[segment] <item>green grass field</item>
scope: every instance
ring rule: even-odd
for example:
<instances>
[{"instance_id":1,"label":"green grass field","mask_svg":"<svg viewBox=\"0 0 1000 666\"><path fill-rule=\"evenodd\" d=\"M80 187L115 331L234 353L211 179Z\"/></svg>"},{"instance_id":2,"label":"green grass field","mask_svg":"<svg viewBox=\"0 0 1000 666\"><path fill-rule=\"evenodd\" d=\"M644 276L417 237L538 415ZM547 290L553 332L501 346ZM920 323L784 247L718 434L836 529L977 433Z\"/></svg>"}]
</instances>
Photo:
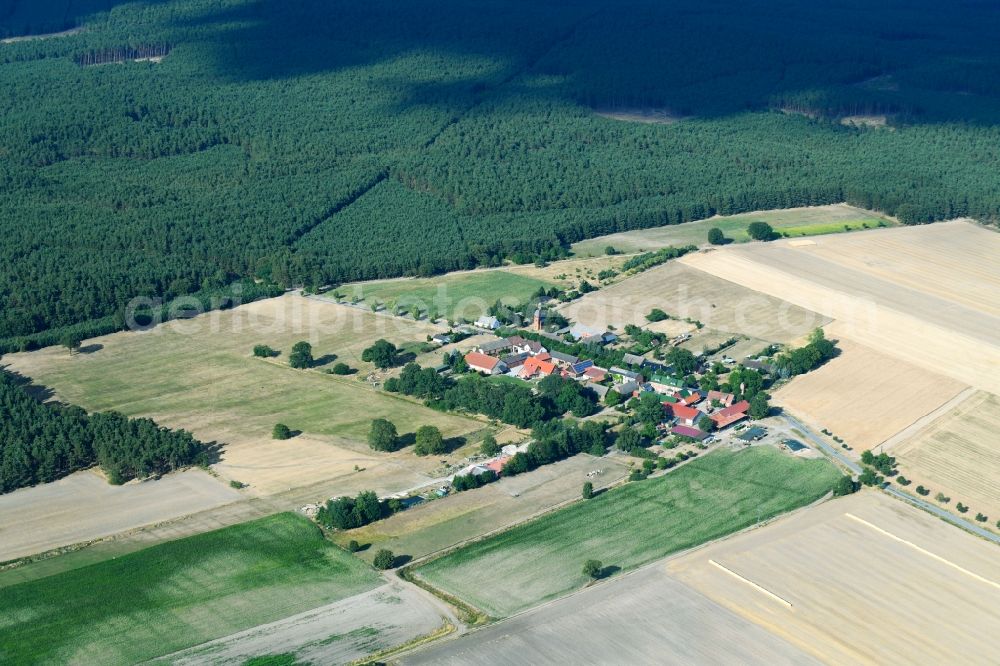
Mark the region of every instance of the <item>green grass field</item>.
<instances>
[{"instance_id":1,"label":"green grass field","mask_svg":"<svg viewBox=\"0 0 1000 666\"><path fill-rule=\"evenodd\" d=\"M703 220L677 225L632 231L587 240L573 245L572 250L578 256L596 256L604 253L605 248L609 245L624 253L630 253L654 250L671 245L703 245L707 243L707 231L715 226L721 229L726 237L737 243L750 241L745 229L751 222L760 221L768 223L778 232L793 237L829 234L879 227L879 225L896 226L896 222L872 212L844 205L831 205L811 208L765 211Z\"/></svg>"},{"instance_id":2,"label":"green grass field","mask_svg":"<svg viewBox=\"0 0 1000 666\"><path fill-rule=\"evenodd\" d=\"M469 545L417 569L417 573L433 585L472 604L495 617L507 616L584 586L588 579L580 572L586 559L598 559L606 566L627 570L722 536L816 500L830 490L839 472L825 460L804 460L790 457L770 447L756 447L738 452L722 450L696 460L663 477L628 484L483 541Z\"/></svg>"},{"instance_id":3,"label":"green grass field","mask_svg":"<svg viewBox=\"0 0 1000 666\"><path fill-rule=\"evenodd\" d=\"M124 664L152 658L342 599L376 587L381 580L365 564L329 543L315 525L292 513L279 515L153 547L115 559L0 590L0 664L67 663Z\"/></svg>"},{"instance_id":4,"label":"green grass field","mask_svg":"<svg viewBox=\"0 0 1000 666\"><path fill-rule=\"evenodd\" d=\"M338 291L348 297L360 296L368 303L375 301L384 304L394 301L404 309L418 304L422 310L433 309L441 316L456 319L460 317L472 321L482 315L486 309L500 299L510 299L514 302L524 302L541 287L549 287L556 284L504 270L466 272L430 278L403 279L357 283L341 286Z\"/></svg>"}]
</instances>

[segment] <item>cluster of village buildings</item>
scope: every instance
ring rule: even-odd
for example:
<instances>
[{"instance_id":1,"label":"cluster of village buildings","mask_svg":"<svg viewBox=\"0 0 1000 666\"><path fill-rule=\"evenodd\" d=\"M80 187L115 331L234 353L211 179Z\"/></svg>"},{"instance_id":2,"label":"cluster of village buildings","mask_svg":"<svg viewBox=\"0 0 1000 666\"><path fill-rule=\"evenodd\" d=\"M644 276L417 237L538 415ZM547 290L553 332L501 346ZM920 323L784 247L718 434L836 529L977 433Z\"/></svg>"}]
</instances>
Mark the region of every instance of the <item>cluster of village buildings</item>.
<instances>
[{"instance_id":1,"label":"cluster of village buildings","mask_svg":"<svg viewBox=\"0 0 1000 666\"><path fill-rule=\"evenodd\" d=\"M745 400L736 401L734 394L718 391L705 391L686 387L684 381L672 374L672 368L638 355L625 354L622 362L630 367L599 367L591 360L582 360L572 355L549 350L540 342L515 335L482 343L463 357L470 370L489 376L505 375L527 381L555 375L581 382L602 400L613 390L626 400L652 391L661 397L664 408L664 428L671 434L700 441L710 438L710 433L701 428L706 417L713 423L713 430L725 429L748 418L749 402Z\"/></svg>"}]
</instances>

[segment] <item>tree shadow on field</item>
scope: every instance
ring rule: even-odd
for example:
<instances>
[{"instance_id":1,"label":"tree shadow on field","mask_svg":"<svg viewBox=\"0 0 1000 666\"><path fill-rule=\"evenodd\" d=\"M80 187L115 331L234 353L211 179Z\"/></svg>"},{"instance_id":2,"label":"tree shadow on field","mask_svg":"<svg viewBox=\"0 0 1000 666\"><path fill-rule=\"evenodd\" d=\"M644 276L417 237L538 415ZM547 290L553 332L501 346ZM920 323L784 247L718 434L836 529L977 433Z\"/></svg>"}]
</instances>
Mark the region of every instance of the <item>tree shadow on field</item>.
<instances>
[{"instance_id":1,"label":"tree shadow on field","mask_svg":"<svg viewBox=\"0 0 1000 666\"><path fill-rule=\"evenodd\" d=\"M393 559L392 566L393 569L399 568L409 563L413 558L409 555L398 555Z\"/></svg>"},{"instance_id":2,"label":"tree shadow on field","mask_svg":"<svg viewBox=\"0 0 1000 666\"><path fill-rule=\"evenodd\" d=\"M104 345L97 343L82 346L78 349L78 353L83 354L92 354L102 350L104 347Z\"/></svg>"},{"instance_id":3,"label":"tree shadow on field","mask_svg":"<svg viewBox=\"0 0 1000 666\"><path fill-rule=\"evenodd\" d=\"M623 569L617 565L609 565L602 568L598 573L596 580L602 580L610 577L620 572Z\"/></svg>"},{"instance_id":4,"label":"tree shadow on field","mask_svg":"<svg viewBox=\"0 0 1000 666\"><path fill-rule=\"evenodd\" d=\"M207 466L219 463L222 459L222 455L224 451L224 445L216 441L212 441L204 444L202 455L199 457L198 464L203 466Z\"/></svg>"},{"instance_id":5,"label":"tree shadow on field","mask_svg":"<svg viewBox=\"0 0 1000 666\"><path fill-rule=\"evenodd\" d=\"M338 359L338 355L330 353L332 354L326 354L314 359L312 366L314 368L322 367L328 365Z\"/></svg>"},{"instance_id":6,"label":"tree shadow on field","mask_svg":"<svg viewBox=\"0 0 1000 666\"><path fill-rule=\"evenodd\" d=\"M0 366L0 370L6 372L12 379L15 385L30 396L39 402L45 403L51 401L55 396L55 391L47 386L33 383L32 379L18 372L9 369L9 366Z\"/></svg>"},{"instance_id":7,"label":"tree shadow on field","mask_svg":"<svg viewBox=\"0 0 1000 666\"><path fill-rule=\"evenodd\" d=\"M405 448L411 446L415 445L415 431L410 433L405 433L398 436L397 441L397 445L399 449Z\"/></svg>"},{"instance_id":8,"label":"tree shadow on field","mask_svg":"<svg viewBox=\"0 0 1000 666\"><path fill-rule=\"evenodd\" d=\"M466 445L468 441L466 437L462 436L456 436L454 437L444 439L444 444L446 453L450 453Z\"/></svg>"}]
</instances>

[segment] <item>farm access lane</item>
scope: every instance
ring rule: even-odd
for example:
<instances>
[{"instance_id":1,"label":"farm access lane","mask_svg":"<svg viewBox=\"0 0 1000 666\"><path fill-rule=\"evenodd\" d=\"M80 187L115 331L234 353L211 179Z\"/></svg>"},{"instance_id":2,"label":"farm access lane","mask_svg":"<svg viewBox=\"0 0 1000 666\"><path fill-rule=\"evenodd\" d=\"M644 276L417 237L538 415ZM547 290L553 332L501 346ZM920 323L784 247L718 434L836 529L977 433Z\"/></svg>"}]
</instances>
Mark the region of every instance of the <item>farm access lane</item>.
<instances>
[{"instance_id":1,"label":"farm access lane","mask_svg":"<svg viewBox=\"0 0 1000 666\"><path fill-rule=\"evenodd\" d=\"M891 496L924 510L960 528L1000 545L1000 536L953 514L930 503L911 496L889 484L885 484L882 489ZM805 434L806 438L816 445L826 454L834 458L845 467L855 474L860 474L862 470L861 466L826 443L797 419L786 412L781 417Z\"/></svg>"}]
</instances>

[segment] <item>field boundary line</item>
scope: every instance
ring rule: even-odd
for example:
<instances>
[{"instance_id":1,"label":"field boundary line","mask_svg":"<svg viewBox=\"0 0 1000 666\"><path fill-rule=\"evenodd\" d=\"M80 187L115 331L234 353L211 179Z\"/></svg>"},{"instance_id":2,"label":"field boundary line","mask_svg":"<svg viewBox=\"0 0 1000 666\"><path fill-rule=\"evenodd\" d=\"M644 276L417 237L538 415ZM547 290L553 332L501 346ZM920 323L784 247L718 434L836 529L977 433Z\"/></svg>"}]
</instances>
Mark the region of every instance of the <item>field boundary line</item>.
<instances>
[{"instance_id":1,"label":"field boundary line","mask_svg":"<svg viewBox=\"0 0 1000 666\"><path fill-rule=\"evenodd\" d=\"M927 556L959 571L977 580L1000 590L1000 584L964 568L909 541L895 535L851 513L844 513L846 517L863 524L872 529L898 542L902 543Z\"/></svg>"},{"instance_id":2,"label":"field boundary line","mask_svg":"<svg viewBox=\"0 0 1000 666\"><path fill-rule=\"evenodd\" d=\"M786 606L789 609L793 608L793 604L789 601L747 578L737 573L731 569L713 559L709 559L708 562L728 574L745 583Z\"/></svg>"},{"instance_id":3,"label":"field boundary line","mask_svg":"<svg viewBox=\"0 0 1000 666\"><path fill-rule=\"evenodd\" d=\"M884 452L915 437L930 427L942 417L946 415L974 396L978 391L975 387L967 386L948 400L872 448L873 451Z\"/></svg>"}]
</instances>

